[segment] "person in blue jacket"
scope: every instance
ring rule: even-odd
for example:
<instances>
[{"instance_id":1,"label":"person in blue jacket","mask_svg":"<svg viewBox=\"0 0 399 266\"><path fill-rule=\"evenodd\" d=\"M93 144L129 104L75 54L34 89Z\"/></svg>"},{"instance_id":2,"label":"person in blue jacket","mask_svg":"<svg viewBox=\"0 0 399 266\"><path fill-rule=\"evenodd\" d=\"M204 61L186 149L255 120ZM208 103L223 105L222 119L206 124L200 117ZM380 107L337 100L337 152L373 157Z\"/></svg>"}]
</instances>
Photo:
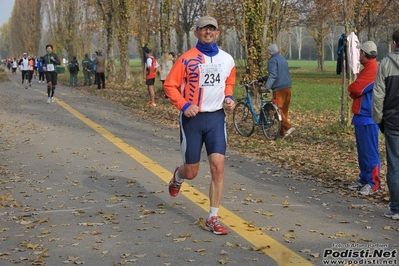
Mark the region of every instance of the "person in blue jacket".
<instances>
[{"instance_id":1,"label":"person in blue jacket","mask_svg":"<svg viewBox=\"0 0 399 266\"><path fill-rule=\"evenodd\" d=\"M360 173L357 182L347 187L352 190L359 190L360 194L367 196L371 195L378 191L380 187L380 173L379 138L379 128L372 118L372 99L374 84L377 72L378 66L376 58L377 54L377 45L372 41L367 41L357 47L360 49L360 62L363 66L355 81L348 87L349 96L353 99L352 106L353 117L352 120L352 125L354 125Z\"/></svg>"},{"instance_id":2,"label":"person in blue jacket","mask_svg":"<svg viewBox=\"0 0 399 266\"><path fill-rule=\"evenodd\" d=\"M262 77L258 79L259 82L266 81L265 89L273 91L273 100L280 110L282 119L281 124L281 130L280 134L282 138L288 137L295 129L288 120L288 114L291 98L292 83L289 72L288 63L284 56L279 54L278 46L276 44L272 44L266 50L268 58L268 69L269 75Z\"/></svg>"}]
</instances>

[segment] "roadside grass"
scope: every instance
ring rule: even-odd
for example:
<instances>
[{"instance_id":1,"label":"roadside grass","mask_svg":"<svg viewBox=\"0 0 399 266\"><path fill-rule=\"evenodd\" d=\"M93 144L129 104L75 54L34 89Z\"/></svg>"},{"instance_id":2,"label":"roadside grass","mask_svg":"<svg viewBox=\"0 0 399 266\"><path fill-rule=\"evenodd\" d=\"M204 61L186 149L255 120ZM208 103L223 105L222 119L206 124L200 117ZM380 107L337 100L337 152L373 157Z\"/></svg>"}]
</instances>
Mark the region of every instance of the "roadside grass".
<instances>
[{"instance_id":1,"label":"roadside grass","mask_svg":"<svg viewBox=\"0 0 399 266\"><path fill-rule=\"evenodd\" d=\"M291 71L293 86L289 119L296 130L289 138L272 141L266 140L262 134L260 128L256 129L253 135L247 138L240 136L236 131L233 125L231 112L227 114L228 145L231 151L254 158L271 162L277 166L285 168L315 181L321 186L337 189L343 193L359 196L356 192L351 192L346 189L347 185L357 181L359 173L358 169L356 145L353 128L342 125L340 119L341 77L335 73L335 62L326 63L327 71L321 72L314 71L318 63L310 61L289 61L289 65L301 67ZM157 78L155 86L157 102L157 108L149 108L145 106L149 99L140 60L132 62L132 79L130 84L124 86L107 82L107 89L97 90L95 86L89 87L76 87L80 91L102 97L130 108L133 113L150 122L158 124L160 129L164 126L176 129L178 135L178 112L168 99L164 98L161 82ZM381 193L377 193L368 198L373 201L385 203L389 201L385 179L382 177L381 188ZM381 136L380 143L381 165L381 176L385 177L386 170L385 155L385 147ZM60 83L69 84L69 74L60 74ZM235 94L239 95L242 89L237 83L235 89Z\"/></svg>"},{"instance_id":2,"label":"roadside grass","mask_svg":"<svg viewBox=\"0 0 399 266\"><path fill-rule=\"evenodd\" d=\"M0 82L8 82L10 81L8 77L8 70L4 69L6 68L0 67Z\"/></svg>"}]
</instances>

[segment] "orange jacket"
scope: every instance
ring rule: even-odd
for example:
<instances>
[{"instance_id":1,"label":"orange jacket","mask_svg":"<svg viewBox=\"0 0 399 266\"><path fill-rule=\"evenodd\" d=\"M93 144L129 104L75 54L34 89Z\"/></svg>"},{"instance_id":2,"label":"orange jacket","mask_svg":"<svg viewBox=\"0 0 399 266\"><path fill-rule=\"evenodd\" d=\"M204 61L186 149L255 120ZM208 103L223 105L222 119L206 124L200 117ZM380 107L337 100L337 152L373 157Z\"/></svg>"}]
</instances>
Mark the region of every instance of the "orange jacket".
<instances>
[{"instance_id":1,"label":"orange jacket","mask_svg":"<svg viewBox=\"0 0 399 266\"><path fill-rule=\"evenodd\" d=\"M164 83L164 88L165 92L175 106L180 110L184 112L190 105L197 105L200 112L211 112L219 110L223 108L224 101L226 97L233 97L233 88L236 78L236 69L234 59L227 53L219 49L219 53L211 57L205 55L195 47L193 47L182 55L174 64L167 78Z\"/></svg>"}]
</instances>

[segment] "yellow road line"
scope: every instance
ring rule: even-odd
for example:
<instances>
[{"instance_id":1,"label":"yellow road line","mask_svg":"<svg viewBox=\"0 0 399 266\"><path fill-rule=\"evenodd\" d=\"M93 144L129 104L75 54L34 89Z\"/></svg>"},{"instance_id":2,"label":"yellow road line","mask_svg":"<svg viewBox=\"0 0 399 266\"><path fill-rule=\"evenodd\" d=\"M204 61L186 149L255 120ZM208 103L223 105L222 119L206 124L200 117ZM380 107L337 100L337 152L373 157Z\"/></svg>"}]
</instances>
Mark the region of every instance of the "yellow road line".
<instances>
[{"instance_id":1,"label":"yellow road line","mask_svg":"<svg viewBox=\"0 0 399 266\"><path fill-rule=\"evenodd\" d=\"M255 249L261 250L281 265L287 265L292 264L309 266L313 264L296 253L272 238L258 229L249 226L246 221L222 206L220 206L219 213L222 222L253 245ZM169 183L172 173L143 154L139 151L135 149L124 141L80 113L61 100L57 99L56 102L72 114L119 148L135 160L161 179L166 183ZM204 199L208 199L208 197L194 188L189 186L183 182L181 190L182 194L207 212L209 211L209 206L205 206L203 203Z\"/></svg>"}]
</instances>

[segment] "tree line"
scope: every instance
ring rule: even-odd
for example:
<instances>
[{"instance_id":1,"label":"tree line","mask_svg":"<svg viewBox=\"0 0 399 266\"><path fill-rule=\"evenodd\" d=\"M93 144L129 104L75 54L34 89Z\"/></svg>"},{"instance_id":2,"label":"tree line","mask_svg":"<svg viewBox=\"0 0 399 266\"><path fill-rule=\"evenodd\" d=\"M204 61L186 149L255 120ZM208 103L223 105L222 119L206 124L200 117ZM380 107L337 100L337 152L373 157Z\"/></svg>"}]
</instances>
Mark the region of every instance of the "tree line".
<instances>
[{"instance_id":1,"label":"tree line","mask_svg":"<svg viewBox=\"0 0 399 266\"><path fill-rule=\"evenodd\" d=\"M145 45L152 48L156 54L168 53L173 45L178 55L191 46L191 32L199 17L205 15L214 16L219 22L221 34L219 45L230 53L243 55L245 62L245 74L247 78L255 78L265 71L266 62L265 47L272 43L277 43L283 53L290 53L293 44L300 54L304 37L302 29L305 29L315 42L319 70L323 71L326 48L331 42L331 36L337 27L343 28L347 35L353 31L368 40L390 44L390 36L394 29L399 28L399 18L395 12L399 0L31 0L30 0L16 0L9 21L0 27L0 51L2 55L21 55L25 50L38 55L46 43L51 43L56 51L62 51L70 57L76 55L80 58L89 51L102 50L107 57L107 78L112 82L129 83L131 79L129 64L129 44L133 38L137 45L137 50L142 53L141 47ZM120 61L120 71L116 72L116 50Z\"/></svg>"}]
</instances>

